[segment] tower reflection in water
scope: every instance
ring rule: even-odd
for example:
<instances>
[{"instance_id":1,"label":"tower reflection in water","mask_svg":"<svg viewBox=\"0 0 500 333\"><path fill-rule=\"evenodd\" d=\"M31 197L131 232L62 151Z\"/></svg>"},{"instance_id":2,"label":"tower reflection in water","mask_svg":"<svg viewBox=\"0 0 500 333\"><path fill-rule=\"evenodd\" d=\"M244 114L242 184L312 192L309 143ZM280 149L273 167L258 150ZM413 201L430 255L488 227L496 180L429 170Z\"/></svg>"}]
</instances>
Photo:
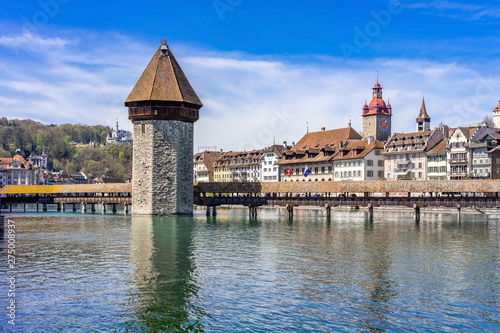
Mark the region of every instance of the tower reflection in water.
<instances>
[{"instance_id":1,"label":"tower reflection in water","mask_svg":"<svg viewBox=\"0 0 500 333\"><path fill-rule=\"evenodd\" d=\"M131 292L125 305L129 318L125 320L125 331L136 332L167 331L204 331L199 320L204 316L203 311L192 304L197 296L198 286L194 275L193 248L192 234L193 230L193 219L189 217L133 217L131 229L131 256L135 270L132 277L135 281L135 287Z\"/></svg>"}]
</instances>

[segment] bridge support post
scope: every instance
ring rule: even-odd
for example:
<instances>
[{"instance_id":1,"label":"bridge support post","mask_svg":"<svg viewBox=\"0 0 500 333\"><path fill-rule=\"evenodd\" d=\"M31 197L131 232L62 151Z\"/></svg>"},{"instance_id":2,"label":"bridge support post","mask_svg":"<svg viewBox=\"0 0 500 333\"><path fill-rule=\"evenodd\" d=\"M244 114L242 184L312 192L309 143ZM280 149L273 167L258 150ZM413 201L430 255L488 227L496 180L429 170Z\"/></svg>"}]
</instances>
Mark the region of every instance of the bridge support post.
<instances>
[{"instance_id":1,"label":"bridge support post","mask_svg":"<svg viewBox=\"0 0 500 333\"><path fill-rule=\"evenodd\" d=\"M414 207L414 213L415 221L418 223L420 220L420 207L415 204L414 203L413 209Z\"/></svg>"},{"instance_id":2,"label":"bridge support post","mask_svg":"<svg viewBox=\"0 0 500 333\"><path fill-rule=\"evenodd\" d=\"M210 216L210 207L211 206L207 205L206 214L206 216Z\"/></svg>"},{"instance_id":3,"label":"bridge support post","mask_svg":"<svg viewBox=\"0 0 500 333\"><path fill-rule=\"evenodd\" d=\"M46 203L42 203L44 204L41 206L43 206L42 210L44 211L42 212L47 212L47 204Z\"/></svg>"},{"instance_id":4,"label":"bridge support post","mask_svg":"<svg viewBox=\"0 0 500 333\"><path fill-rule=\"evenodd\" d=\"M331 207L330 207L327 205L325 205L327 219L330 219L331 217Z\"/></svg>"},{"instance_id":5,"label":"bridge support post","mask_svg":"<svg viewBox=\"0 0 500 333\"><path fill-rule=\"evenodd\" d=\"M86 213L87 211L87 207L86 203L82 203L81 205L82 213Z\"/></svg>"},{"instance_id":6,"label":"bridge support post","mask_svg":"<svg viewBox=\"0 0 500 333\"><path fill-rule=\"evenodd\" d=\"M13 205L11 202L9 205L9 211L11 214L13 209Z\"/></svg>"},{"instance_id":7,"label":"bridge support post","mask_svg":"<svg viewBox=\"0 0 500 333\"><path fill-rule=\"evenodd\" d=\"M26 212L26 203L23 203L23 211Z\"/></svg>"},{"instance_id":8,"label":"bridge support post","mask_svg":"<svg viewBox=\"0 0 500 333\"><path fill-rule=\"evenodd\" d=\"M114 204L112 206L112 211L113 213L117 213L117 206L118 205Z\"/></svg>"},{"instance_id":9,"label":"bridge support post","mask_svg":"<svg viewBox=\"0 0 500 333\"><path fill-rule=\"evenodd\" d=\"M458 214L458 218L460 219L461 213L461 207L458 203L456 206Z\"/></svg>"},{"instance_id":10,"label":"bridge support post","mask_svg":"<svg viewBox=\"0 0 500 333\"><path fill-rule=\"evenodd\" d=\"M91 212L94 213L96 212L95 205L93 202L91 205Z\"/></svg>"},{"instance_id":11,"label":"bridge support post","mask_svg":"<svg viewBox=\"0 0 500 333\"><path fill-rule=\"evenodd\" d=\"M102 209L101 210L103 214L106 213L106 205L103 201L102 205Z\"/></svg>"},{"instance_id":12,"label":"bridge support post","mask_svg":"<svg viewBox=\"0 0 500 333\"><path fill-rule=\"evenodd\" d=\"M64 202L62 203L61 204L61 208L62 212L65 212L66 206Z\"/></svg>"},{"instance_id":13,"label":"bridge support post","mask_svg":"<svg viewBox=\"0 0 500 333\"><path fill-rule=\"evenodd\" d=\"M124 207L124 214L127 215L129 214L129 205L125 204Z\"/></svg>"},{"instance_id":14,"label":"bridge support post","mask_svg":"<svg viewBox=\"0 0 500 333\"><path fill-rule=\"evenodd\" d=\"M373 220L374 213L373 209L373 205L371 204L370 204L368 206L368 214L370 216L368 216L371 223Z\"/></svg>"},{"instance_id":15,"label":"bridge support post","mask_svg":"<svg viewBox=\"0 0 500 333\"><path fill-rule=\"evenodd\" d=\"M285 208L287 208L288 216L289 218L293 218L293 206L286 205L288 206Z\"/></svg>"},{"instance_id":16,"label":"bridge support post","mask_svg":"<svg viewBox=\"0 0 500 333\"><path fill-rule=\"evenodd\" d=\"M213 206L212 209L212 215L215 217L217 215L217 211L216 206Z\"/></svg>"},{"instance_id":17,"label":"bridge support post","mask_svg":"<svg viewBox=\"0 0 500 333\"><path fill-rule=\"evenodd\" d=\"M59 202L57 205L57 211L60 212L61 210L61 205Z\"/></svg>"},{"instance_id":18,"label":"bridge support post","mask_svg":"<svg viewBox=\"0 0 500 333\"><path fill-rule=\"evenodd\" d=\"M76 205L77 204L73 203L73 207L72 208L73 212L76 212Z\"/></svg>"},{"instance_id":19,"label":"bridge support post","mask_svg":"<svg viewBox=\"0 0 500 333\"><path fill-rule=\"evenodd\" d=\"M36 205L36 209L38 213L39 211L39 204L37 201Z\"/></svg>"}]
</instances>

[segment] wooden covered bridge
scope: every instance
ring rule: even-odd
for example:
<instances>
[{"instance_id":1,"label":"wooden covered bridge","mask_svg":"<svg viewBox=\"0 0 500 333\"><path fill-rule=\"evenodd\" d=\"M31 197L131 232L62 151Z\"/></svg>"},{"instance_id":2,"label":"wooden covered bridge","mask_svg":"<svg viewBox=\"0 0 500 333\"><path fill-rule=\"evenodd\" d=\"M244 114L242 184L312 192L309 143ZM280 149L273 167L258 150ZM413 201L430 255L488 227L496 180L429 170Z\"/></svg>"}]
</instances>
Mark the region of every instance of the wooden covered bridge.
<instances>
[{"instance_id":1,"label":"wooden covered bridge","mask_svg":"<svg viewBox=\"0 0 500 333\"><path fill-rule=\"evenodd\" d=\"M420 207L445 207L456 208L459 212L462 207L477 207L500 208L500 180L465 180L463 181L362 181L290 182L236 183L200 183L195 186L195 204L207 207L207 216L212 208L212 213L216 215L216 207L220 205L243 205L249 207L249 216L256 216L257 212L256 208L260 206L271 205L286 207L290 217L292 217L294 207L303 206L315 206L324 207L329 218L332 207L341 206L367 207L372 218L373 208L383 206L402 206L414 208L416 218L420 217Z\"/></svg>"},{"instance_id":2,"label":"wooden covered bridge","mask_svg":"<svg viewBox=\"0 0 500 333\"><path fill-rule=\"evenodd\" d=\"M194 185L194 193L193 204L207 208L207 214L216 214L216 207L223 205L239 205L249 207L249 216L256 216L258 207L267 205L286 207L291 218L295 206L317 206L325 209L328 217L332 207L343 206L367 207L372 216L374 207L387 206L404 206L414 208L418 218L421 207L448 207L458 209L465 207L477 207L500 208L500 180L465 180L463 181L365 181L361 182L349 181L303 182L255 182L199 183ZM112 213L117 211L117 205L123 205L123 213L128 213L132 203L132 184L99 184L97 185L55 185L49 186L9 185L0 189L2 207L12 211L12 204L36 204L38 212L41 205L43 211L47 211L47 205L56 205L58 211L64 211L71 205L74 212L79 204L82 211L96 211L96 205L103 213L110 205Z\"/></svg>"},{"instance_id":3,"label":"wooden covered bridge","mask_svg":"<svg viewBox=\"0 0 500 333\"><path fill-rule=\"evenodd\" d=\"M105 212L110 205L112 213L117 211L117 205L123 205L124 213L128 213L132 202L132 188L131 184L85 184L83 185L8 185L0 189L1 201L2 207L7 207L12 213L12 208L14 204L22 204L26 212L26 204L35 204L38 212L41 204L43 211L47 211L47 206L52 204L56 206L58 211L65 211L68 206L72 206L72 210L76 211L77 205L80 205L81 210L85 212L89 206L92 212L96 212L96 206L99 206L101 211Z\"/></svg>"}]
</instances>

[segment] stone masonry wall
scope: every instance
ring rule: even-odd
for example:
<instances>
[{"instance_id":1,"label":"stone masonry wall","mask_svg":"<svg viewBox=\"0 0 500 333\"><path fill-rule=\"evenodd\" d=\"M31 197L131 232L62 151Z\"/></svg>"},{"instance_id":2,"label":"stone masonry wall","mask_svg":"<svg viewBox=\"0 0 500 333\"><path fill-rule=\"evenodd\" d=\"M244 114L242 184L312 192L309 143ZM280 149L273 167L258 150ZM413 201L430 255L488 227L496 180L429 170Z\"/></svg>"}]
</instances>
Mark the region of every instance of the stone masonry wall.
<instances>
[{"instance_id":1,"label":"stone masonry wall","mask_svg":"<svg viewBox=\"0 0 500 333\"><path fill-rule=\"evenodd\" d=\"M134 121L133 177L133 202L132 211L134 215L158 215L162 216L179 215L191 215L193 210L192 202L193 194L193 176L192 172L193 166L193 124L180 121L167 120Z\"/></svg>"}]
</instances>

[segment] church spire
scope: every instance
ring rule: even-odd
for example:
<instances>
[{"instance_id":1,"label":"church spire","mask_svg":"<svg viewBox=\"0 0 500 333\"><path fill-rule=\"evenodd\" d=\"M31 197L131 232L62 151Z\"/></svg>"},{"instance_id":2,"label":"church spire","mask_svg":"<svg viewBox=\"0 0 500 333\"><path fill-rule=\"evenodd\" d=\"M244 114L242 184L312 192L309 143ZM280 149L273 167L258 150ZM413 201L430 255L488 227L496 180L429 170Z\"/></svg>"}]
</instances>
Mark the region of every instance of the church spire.
<instances>
[{"instance_id":1,"label":"church spire","mask_svg":"<svg viewBox=\"0 0 500 333\"><path fill-rule=\"evenodd\" d=\"M430 130L430 123L431 119L427 112L425 102L425 98L423 97L421 106L419 114L417 118L416 117L417 131L425 131Z\"/></svg>"}]
</instances>

